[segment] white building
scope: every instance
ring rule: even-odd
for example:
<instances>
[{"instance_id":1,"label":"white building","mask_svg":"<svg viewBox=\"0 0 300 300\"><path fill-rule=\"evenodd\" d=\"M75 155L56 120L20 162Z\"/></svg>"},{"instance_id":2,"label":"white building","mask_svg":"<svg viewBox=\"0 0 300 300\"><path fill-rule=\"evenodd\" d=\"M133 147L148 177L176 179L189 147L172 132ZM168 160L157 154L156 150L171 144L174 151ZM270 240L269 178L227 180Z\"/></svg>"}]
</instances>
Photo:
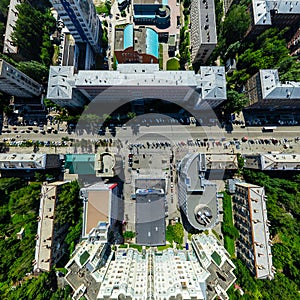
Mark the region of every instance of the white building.
<instances>
[{"instance_id":1,"label":"white building","mask_svg":"<svg viewBox=\"0 0 300 300\"><path fill-rule=\"evenodd\" d=\"M193 237L191 250L175 250L170 248L159 252L154 248L144 249L140 252L132 248L112 250L105 244L95 239L82 242L77 248L71 259L66 266L68 273L65 278L75 292L72 299L79 299L83 296L87 299L129 299L140 300L153 299L157 300L170 299L193 299L198 300L228 299L226 292L236 279L233 274L234 266L223 246L219 245L215 237L205 234Z\"/></svg>"},{"instance_id":2,"label":"white building","mask_svg":"<svg viewBox=\"0 0 300 300\"><path fill-rule=\"evenodd\" d=\"M3 49L3 53L6 54L10 54L14 55L18 53L18 49L14 44L12 38L12 34L14 31L15 26L18 18L18 12L16 8L16 5L20 4L22 0L10 0L9 9L8 8L7 19L6 28L4 38Z\"/></svg>"},{"instance_id":3,"label":"white building","mask_svg":"<svg viewBox=\"0 0 300 300\"><path fill-rule=\"evenodd\" d=\"M287 171L289 170L294 171L300 169L300 154L294 153L289 154L287 153L261 153L263 154L251 155L244 155L245 164L245 168L254 169L259 169L265 171L271 170L282 171Z\"/></svg>"},{"instance_id":4,"label":"white building","mask_svg":"<svg viewBox=\"0 0 300 300\"><path fill-rule=\"evenodd\" d=\"M259 279L274 279L274 268L272 264L271 244L269 231L270 223L267 218L266 198L264 188L253 184L245 183L236 183L236 191L233 200L234 223L240 234L236 244L237 255L246 263L252 273Z\"/></svg>"},{"instance_id":5,"label":"white building","mask_svg":"<svg viewBox=\"0 0 300 300\"><path fill-rule=\"evenodd\" d=\"M20 97L29 98L40 95L42 91L42 85L41 85L22 72L17 69L0 58L0 90L10 95Z\"/></svg>"},{"instance_id":6,"label":"white building","mask_svg":"<svg viewBox=\"0 0 300 300\"><path fill-rule=\"evenodd\" d=\"M296 26L296 30L299 26L300 14L300 8L299 4L297 0L283 1L285 0L252 0L251 12L252 14L252 23L248 30L247 35L254 37L258 35L263 31L272 26L282 29L289 26Z\"/></svg>"},{"instance_id":7,"label":"white building","mask_svg":"<svg viewBox=\"0 0 300 300\"><path fill-rule=\"evenodd\" d=\"M191 0L191 16L191 61L194 63L200 62L205 63L215 48L217 44L216 22L215 19L215 8L213 0Z\"/></svg>"},{"instance_id":8,"label":"white building","mask_svg":"<svg viewBox=\"0 0 300 300\"><path fill-rule=\"evenodd\" d=\"M178 194L179 204L189 223L192 227L198 230L205 230L214 227L218 221L218 207L217 188L216 184L203 178L206 170L206 161L205 154L193 153L191 154L187 154L182 160L179 167L178 178Z\"/></svg>"},{"instance_id":9,"label":"white building","mask_svg":"<svg viewBox=\"0 0 300 300\"><path fill-rule=\"evenodd\" d=\"M119 64L117 71L80 71L76 74L73 67L50 67L47 98L59 105L65 107L79 107L83 106L85 101L89 102L96 99L100 103L102 109L105 102L116 108L127 102L138 99L159 99L173 102L195 110L208 110L213 108L222 103L226 98L226 86L225 71L224 67L200 67L200 73L195 75L194 71L159 71L159 64Z\"/></svg>"},{"instance_id":10,"label":"white building","mask_svg":"<svg viewBox=\"0 0 300 300\"><path fill-rule=\"evenodd\" d=\"M97 15L95 7L92 0L72 0L68 1L62 0L50 0L54 8L56 9L59 16L75 40L76 43L84 43L86 48L82 51L85 52L85 58L84 69L90 69L91 66L94 65L94 53L100 53L101 49L101 27L99 18Z\"/></svg>"}]
</instances>

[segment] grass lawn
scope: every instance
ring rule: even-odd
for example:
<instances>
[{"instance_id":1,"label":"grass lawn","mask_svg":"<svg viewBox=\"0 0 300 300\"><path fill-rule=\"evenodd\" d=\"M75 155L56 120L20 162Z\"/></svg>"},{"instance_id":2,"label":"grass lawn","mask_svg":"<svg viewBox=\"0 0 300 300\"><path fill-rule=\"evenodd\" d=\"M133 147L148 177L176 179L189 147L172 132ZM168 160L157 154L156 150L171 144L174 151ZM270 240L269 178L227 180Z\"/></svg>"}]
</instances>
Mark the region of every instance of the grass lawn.
<instances>
[{"instance_id":1,"label":"grass lawn","mask_svg":"<svg viewBox=\"0 0 300 300\"><path fill-rule=\"evenodd\" d=\"M158 251L162 251L168 249L168 248L172 248L172 245L168 244L167 244L163 246L157 246Z\"/></svg>"},{"instance_id":2,"label":"grass lawn","mask_svg":"<svg viewBox=\"0 0 300 300\"><path fill-rule=\"evenodd\" d=\"M131 244L128 246L131 248L137 249L140 253L142 250L142 246L141 245Z\"/></svg>"},{"instance_id":3,"label":"grass lawn","mask_svg":"<svg viewBox=\"0 0 300 300\"><path fill-rule=\"evenodd\" d=\"M235 242L232 236L227 234L223 231L223 228L232 228L232 231L236 230L233 224L232 204L232 201L231 196L226 193L223 193L224 196L223 201L223 219L222 230L224 237L224 245L226 249L231 256L233 256L235 252L235 246L234 242Z\"/></svg>"},{"instance_id":4,"label":"grass lawn","mask_svg":"<svg viewBox=\"0 0 300 300\"><path fill-rule=\"evenodd\" d=\"M224 246L226 250L227 250L231 257L234 256L235 252L235 248L234 241L231 237L227 236L224 236Z\"/></svg>"},{"instance_id":5,"label":"grass lawn","mask_svg":"<svg viewBox=\"0 0 300 300\"><path fill-rule=\"evenodd\" d=\"M161 44L159 44L159 69L162 70L163 70L163 45Z\"/></svg>"},{"instance_id":6,"label":"grass lawn","mask_svg":"<svg viewBox=\"0 0 300 300\"><path fill-rule=\"evenodd\" d=\"M180 69L180 65L178 59L174 58L172 58L168 60L167 63L167 70L178 70Z\"/></svg>"}]
</instances>

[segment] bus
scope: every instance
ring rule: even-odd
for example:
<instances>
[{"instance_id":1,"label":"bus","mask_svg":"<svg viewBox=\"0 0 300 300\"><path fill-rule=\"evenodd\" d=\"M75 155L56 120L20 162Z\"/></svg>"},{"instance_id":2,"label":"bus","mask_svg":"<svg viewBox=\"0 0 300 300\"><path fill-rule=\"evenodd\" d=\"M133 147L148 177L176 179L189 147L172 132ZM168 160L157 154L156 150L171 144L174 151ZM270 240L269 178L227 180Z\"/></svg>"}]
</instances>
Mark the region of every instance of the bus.
<instances>
[{"instance_id":1,"label":"bus","mask_svg":"<svg viewBox=\"0 0 300 300\"><path fill-rule=\"evenodd\" d=\"M265 126L267 127L263 127L262 130L264 132L272 132L276 129L278 128L275 126Z\"/></svg>"}]
</instances>

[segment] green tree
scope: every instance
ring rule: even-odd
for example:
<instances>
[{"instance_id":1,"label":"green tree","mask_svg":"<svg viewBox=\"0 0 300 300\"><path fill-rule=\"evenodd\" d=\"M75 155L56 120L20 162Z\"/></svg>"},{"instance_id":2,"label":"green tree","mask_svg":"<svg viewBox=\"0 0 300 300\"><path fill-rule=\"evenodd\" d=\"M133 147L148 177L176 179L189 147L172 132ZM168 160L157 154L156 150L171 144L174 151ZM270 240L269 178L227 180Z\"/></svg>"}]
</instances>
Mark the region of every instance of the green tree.
<instances>
[{"instance_id":1,"label":"green tree","mask_svg":"<svg viewBox=\"0 0 300 300\"><path fill-rule=\"evenodd\" d=\"M231 90L227 92L227 100L225 104L224 109L226 113L230 113L239 112L248 104L249 100L245 95L237 92L233 90Z\"/></svg>"},{"instance_id":2,"label":"green tree","mask_svg":"<svg viewBox=\"0 0 300 300\"><path fill-rule=\"evenodd\" d=\"M167 227L166 234L166 238L171 244L174 240L174 242L180 245L183 243L184 232L183 227L181 223L177 223L174 225L168 225Z\"/></svg>"},{"instance_id":3,"label":"green tree","mask_svg":"<svg viewBox=\"0 0 300 300\"><path fill-rule=\"evenodd\" d=\"M136 235L135 232L129 231L125 231L123 234L124 239L133 239L135 236Z\"/></svg>"},{"instance_id":4,"label":"green tree","mask_svg":"<svg viewBox=\"0 0 300 300\"><path fill-rule=\"evenodd\" d=\"M227 47L232 44L238 41L242 40L250 24L250 15L248 11L247 13L247 7L242 5L237 5L233 4L231 8L226 17L223 24L222 34L225 39Z\"/></svg>"},{"instance_id":5,"label":"green tree","mask_svg":"<svg viewBox=\"0 0 300 300\"><path fill-rule=\"evenodd\" d=\"M19 62L16 67L28 76L40 83L45 83L48 79L49 70L48 69L45 65L37 61L27 61L25 62Z\"/></svg>"},{"instance_id":6,"label":"green tree","mask_svg":"<svg viewBox=\"0 0 300 300\"><path fill-rule=\"evenodd\" d=\"M128 111L127 116L129 119L134 119L136 117L136 113L134 112L129 112Z\"/></svg>"},{"instance_id":7,"label":"green tree","mask_svg":"<svg viewBox=\"0 0 300 300\"><path fill-rule=\"evenodd\" d=\"M43 33L42 29L43 25L43 20L42 13L34 8L28 3L23 3L16 6L16 8L18 11L18 20L17 18L15 29L12 35L12 39L15 44L19 49L22 56L28 59L39 60L40 52L40 46L42 43L42 39Z\"/></svg>"},{"instance_id":8,"label":"green tree","mask_svg":"<svg viewBox=\"0 0 300 300\"><path fill-rule=\"evenodd\" d=\"M15 29L12 35L12 39L14 43L19 49L20 54L26 59L29 60L42 61L48 66L50 65L53 52L51 43L49 43L50 35L53 31L55 27L55 20L48 9L43 11L34 8L29 2L25 2L15 6L18 11L18 20L17 18Z\"/></svg>"}]
</instances>

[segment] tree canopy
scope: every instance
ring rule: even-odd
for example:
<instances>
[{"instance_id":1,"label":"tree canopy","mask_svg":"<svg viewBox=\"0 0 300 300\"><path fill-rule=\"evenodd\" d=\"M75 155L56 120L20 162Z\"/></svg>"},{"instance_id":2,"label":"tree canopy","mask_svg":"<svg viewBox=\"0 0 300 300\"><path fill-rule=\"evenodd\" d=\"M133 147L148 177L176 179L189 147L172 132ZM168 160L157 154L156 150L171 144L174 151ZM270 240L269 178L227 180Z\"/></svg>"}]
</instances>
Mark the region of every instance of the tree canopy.
<instances>
[{"instance_id":1,"label":"tree canopy","mask_svg":"<svg viewBox=\"0 0 300 300\"><path fill-rule=\"evenodd\" d=\"M12 39L15 44L19 49L20 54L26 59L29 60L41 61L48 66L50 65L53 53L53 49L49 39L50 34L54 31L56 25L55 20L51 14L49 10L44 12L37 9L33 8L31 4L27 2L25 2L15 6L18 11L18 20L17 18L15 29L12 35Z\"/></svg>"},{"instance_id":2,"label":"tree canopy","mask_svg":"<svg viewBox=\"0 0 300 300\"><path fill-rule=\"evenodd\" d=\"M224 21L223 25L222 34L225 40L225 44L227 47L236 42L242 40L250 24L250 16L248 12L247 11L247 7L243 5L233 5L227 15Z\"/></svg>"},{"instance_id":3,"label":"tree canopy","mask_svg":"<svg viewBox=\"0 0 300 300\"><path fill-rule=\"evenodd\" d=\"M2 254L0 257L0 299L70 299L71 288L62 290L57 287L57 281L54 269L50 272L43 273L37 277L25 273L31 273L33 268L32 263L34 256L37 228L37 219L40 201L41 184L34 182L29 184L18 178L0 178L0 190L1 194L0 211L0 250ZM82 224L82 203L78 197L79 186L77 182L72 182L64 185L58 201L62 209L60 215L58 212L56 222L69 222L70 226L65 241L69 246L69 252L72 252L81 234ZM24 228L24 236L22 240L18 240L16 235L22 228ZM69 258L68 252L65 259Z\"/></svg>"},{"instance_id":4,"label":"tree canopy","mask_svg":"<svg viewBox=\"0 0 300 300\"><path fill-rule=\"evenodd\" d=\"M299 175L291 179L285 179L268 176L262 172L257 172L248 170L244 170L244 176L247 181L265 187L266 194L268 198L267 204L268 218L271 222L270 231L270 237L273 243L272 249L273 263L276 269L275 279L271 281L267 280L256 280L243 263L239 260L234 260L236 267L235 273L237 277L237 282L245 292L244 296L240 296L238 292L230 291L230 299L266 299L270 300L289 299L299 299L300 273L299 275L300 257L300 231L299 227L300 207L300 179Z\"/></svg>"}]
</instances>

